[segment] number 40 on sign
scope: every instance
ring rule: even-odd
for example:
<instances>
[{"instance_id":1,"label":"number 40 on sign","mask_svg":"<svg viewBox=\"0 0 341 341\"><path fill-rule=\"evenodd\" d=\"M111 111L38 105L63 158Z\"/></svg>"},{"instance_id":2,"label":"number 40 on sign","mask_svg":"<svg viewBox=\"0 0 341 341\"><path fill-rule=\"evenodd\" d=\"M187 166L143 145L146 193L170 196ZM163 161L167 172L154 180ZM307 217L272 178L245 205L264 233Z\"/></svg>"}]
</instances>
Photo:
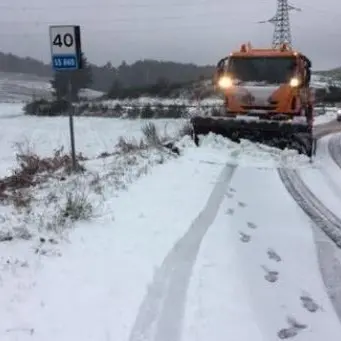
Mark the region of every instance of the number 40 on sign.
<instances>
[{"instance_id":1,"label":"number 40 on sign","mask_svg":"<svg viewBox=\"0 0 341 341\"><path fill-rule=\"evenodd\" d=\"M52 65L53 69L57 71L62 70L73 70L82 68L81 61L81 51L80 26L63 26L50 26L50 41L51 47Z\"/></svg>"}]
</instances>

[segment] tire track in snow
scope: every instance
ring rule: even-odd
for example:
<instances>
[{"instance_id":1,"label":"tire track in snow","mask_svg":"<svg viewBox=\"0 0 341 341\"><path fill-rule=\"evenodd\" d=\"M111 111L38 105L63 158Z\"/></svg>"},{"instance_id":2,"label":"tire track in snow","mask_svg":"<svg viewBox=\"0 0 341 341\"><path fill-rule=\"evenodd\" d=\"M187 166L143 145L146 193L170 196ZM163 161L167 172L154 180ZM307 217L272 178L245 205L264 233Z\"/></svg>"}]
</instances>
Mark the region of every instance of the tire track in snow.
<instances>
[{"instance_id":1,"label":"tire track in snow","mask_svg":"<svg viewBox=\"0 0 341 341\"><path fill-rule=\"evenodd\" d=\"M332 212L313 194L300 177L297 170L279 168L278 172L281 179L288 192L302 209L319 228L341 249L341 219Z\"/></svg>"},{"instance_id":2,"label":"tire track in snow","mask_svg":"<svg viewBox=\"0 0 341 341\"><path fill-rule=\"evenodd\" d=\"M294 199L298 204L312 220L315 226L313 227L317 248L320 269L323 281L330 299L334 307L336 314L341 322L341 264L339 259L335 253L339 251L334 249L341 246L335 243L335 239L341 241L337 234L341 234L340 227L340 218L332 219L336 216L326 208L311 192L304 183L297 173L296 176L299 181L308 190L308 197L313 196L313 201L316 204L311 203L304 209L297 199L300 199L299 196L295 198L287 184L282 180L287 189ZM330 128L317 134L317 140L332 133L334 133L330 138L327 144L326 149L335 164L341 168L341 135L335 133L338 133ZM308 198L303 189L301 196ZM323 211L327 211L327 218L321 211L321 207ZM315 212L312 217L309 211ZM325 174L328 181L332 180ZM279 172L285 172L285 170L279 170Z\"/></svg>"},{"instance_id":3,"label":"tire track in snow","mask_svg":"<svg viewBox=\"0 0 341 341\"><path fill-rule=\"evenodd\" d=\"M141 305L128 341L177 341L181 339L182 325L185 308L187 291L193 267L202 241L209 227L213 222L223 199L229 184L236 169L236 166L227 164L223 169L205 207L192 223L189 229L183 237L175 244L166 257L160 267L155 273L152 284L148 286L148 291Z\"/></svg>"},{"instance_id":4,"label":"tire track in snow","mask_svg":"<svg viewBox=\"0 0 341 341\"><path fill-rule=\"evenodd\" d=\"M323 175L327 184L327 185L334 195L340 199L341 201L341 183L338 183L338 177L333 174L334 173L329 171L329 166L333 166L335 165L337 171L339 171L338 166L335 162L331 155L330 148L329 149L330 140L333 135L332 135L325 141L321 141L320 143L319 150L319 154L320 154L322 158L319 166L318 167L319 172Z\"/></svg>"},{"instance_id":5,"label":"tire track in snow","mask_svg":"<svg viewBox=\"0 0 341 341\"><path fill-rule=\"evenodd\" d=\"M335 253L335 249L331 243L323 238L325 236L320 236L317 234L321 231L317 231L316 244L317 242L317 249L319 260L320 269L322 276L323 281L340 322L341 322L341 265L340 261Z\"/></svg>"},{"instance_id":6,"label":"tire track in snow","mask_svg":"<svg viewBox=\"0 0 341 341\"><path fill-rule=\"evenodd\" d=\"M322 240L317 240L318 246L318 252L320 260L320 267L323 279L333 305L341 323L341 265L339 257L336 256L335 251L328 241ZM339 168L341 168L341 134L333 134L328 143L328 151L332 159Z\"/></svg>"},{"instance_id":7,"label":"tire track in snow","mask_svg":"<svg viewBox=\"0 0 341 341\"><path fill-rule=\"evenodd\" d=\"M335 134L329 139L328 144L328 150L331 157L336 164L341 168L341 135L339 134Z\"/></svg>"}]
</instances>

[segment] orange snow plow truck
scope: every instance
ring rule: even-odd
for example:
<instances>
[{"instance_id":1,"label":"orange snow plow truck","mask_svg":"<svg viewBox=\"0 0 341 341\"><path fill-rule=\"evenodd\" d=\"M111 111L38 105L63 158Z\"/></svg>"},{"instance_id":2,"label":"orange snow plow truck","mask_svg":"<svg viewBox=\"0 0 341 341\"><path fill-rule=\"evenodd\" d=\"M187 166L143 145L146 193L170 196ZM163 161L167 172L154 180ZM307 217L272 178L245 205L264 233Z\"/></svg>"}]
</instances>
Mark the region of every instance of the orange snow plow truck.
<instances>
[{"instance_id":1,"label":"orange snow plow truck","mask_svg":"<svg viewBox=\"0 0 341 341\"><path fill-rule=\"evenodd\" d=\"M204 135L210 132L219 134L238 142L242 139L247 139L283 149L288 148L295 149L300 152L312 157L313 149L313 92L310 87L311 71L311 62L306 56L289 48L284 43L280 48L260 49L255 49L245 43L239 50L220 60L217 65L214 77L214 85L216 90L222 93L224 100L223 110L213 116L195 116L191 118L195 142L199 144L199 135Z\"/></svg>"}]
</instances>

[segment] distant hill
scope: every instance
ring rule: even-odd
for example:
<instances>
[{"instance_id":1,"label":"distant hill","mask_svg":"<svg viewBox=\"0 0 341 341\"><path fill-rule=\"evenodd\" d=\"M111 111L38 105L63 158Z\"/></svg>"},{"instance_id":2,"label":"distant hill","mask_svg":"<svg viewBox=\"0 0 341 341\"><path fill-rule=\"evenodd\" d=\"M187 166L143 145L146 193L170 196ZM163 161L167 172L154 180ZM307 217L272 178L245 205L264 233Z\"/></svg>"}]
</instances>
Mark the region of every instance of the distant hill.
<instances>
[{"instance_id":1,"label":"distant hill","mask_svg":"<svg viewBox=\"0 0 341 341\"><path fill-rule=\"evenodd\" d=\"M316 71L315 74L322 76L323 76L334 79L335 80L341 80L341 67L337 67L329 70L320 71Z\"/></svg>"},{"instance_id":2,"label":"distant hill","mask_svg":"<svg viewBox=\"0 0 341 341\"><path fill-rule=\"evenodd\" d=\"M35 99L44 99L48 100L53 98L52 93L51 85L49 81L50 77L42 77L30 74L9 72L0 72L0 102L29 102ZM160 89L158 94L155 94L155 86L143 88L132 88L126 89L125 96L120 96L115 98L131 98L160 96L175 99L197 100L199 98L220 98L220 94L214 90L211 79L192 82L185 84L174 84L169 87L167 84ZM312 87L319 91L320 96L326 96L326 91L331 82L330 78L324 76L312 75ZM82 89L80 93L80 98L93 99L102 97L105 93L89 89ZM333 84L341 87L341 83L335 81ZM339 96L339 92L335 96Z\"/></svg>"},{"instance_id":3,"label":"distant hill","mask_svg":"<svg viewBox=\"0 0 341 341\"><path fill-rule=\"evenodd\" d=\"M109 90L112 85L115 81L120 82L124 87L138 86L142 86L154 84L161 79L166 79L170 82L178 83L195 81L201 78L206 78L211 77L214 67L209 65L207 66L198 66L194 64L187 64L168 61L144 60L140 60L130 65L123 61L120 66L116 68L109 62L102 66L91 64L93 75L93 82L92 89L105 92ZM51 66L42 62L29 57L24 58L8 53L8 54L0 52L0 72L8 72L33 75L50 79L53 74Z\"/></svg>"},{"instance_id":4,"label":"distant hill","mask_svg":"<svg viewBox=\"0 0 341 341\"><path fill-rule=\"evenodd\" d=\"M129 65L124 61L117 67L113 67L111 63L109 62L102 66L91 64L93 76L93 83L90 89L106 93L116 84L124 88L140 88L165 81L169 83L183 84L196 83L200 80L207 79L211 80L214 70L214 65L200 66L188 63L187 64L168 61L144 60L139 60ZM2 82L2 94L24 94L28 97L33 95L42 96L42 91L46 93L49 81L53 75L51 66L40 61L29 57L24 58L8 53L4 53L0 52L0 70ZM341 67L323 71L316 71L312 73L318 77L314 79L316 87L325 87L327 82L330 83L334 80L341 80ZM37 84L33 87L29 80L33 77L39 77L45 84L42 89ZM13 76L7 76L12 72Z\"/></svg>"}]
</instances>

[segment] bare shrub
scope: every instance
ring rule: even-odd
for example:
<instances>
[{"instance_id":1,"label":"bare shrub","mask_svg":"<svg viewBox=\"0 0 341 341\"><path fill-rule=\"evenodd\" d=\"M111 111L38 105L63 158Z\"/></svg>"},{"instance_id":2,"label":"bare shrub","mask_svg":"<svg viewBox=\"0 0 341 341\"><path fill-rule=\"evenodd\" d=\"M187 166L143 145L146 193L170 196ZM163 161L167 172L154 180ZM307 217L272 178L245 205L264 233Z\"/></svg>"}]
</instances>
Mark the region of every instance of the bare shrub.
<instances>
[{"instance_id":1,"label":"bare shrub","mask_svg":"<svg viewBox=\"0 0 341 341\"><path fill-rule=\"evenodd\" d=\"M27 144L16 143L17 152L16 157L18 165L13 171L11 175L0 179L0 201L4 202L5 201L13 203L17 207L27 207L31 201L32 197L27 189L48 180L51 177L59 170L63 170L69 173L72 168L72 160L70 155L63 153L63 147L55 151L52 157L40 157L32 151L31 147ZM77 157L77 162L86 160L86 158L80 154Z\"/></svg>"},{"instance_id":2,"label":"bare shrub","mask_svg":"<svg viewBox=\"0 0 341 341\"><path fill-rule=\"evenodd\" d=\"M12 193L8 194L7 199L7 200L12 202L15 208L20 209L22 209L29 208L33 197L32 198L32 194L29 191L25 190L27 191L21 190L23 191L18 190L14 190Z\"/></svg>"},{"instance_id":3,"label":"bare shrub","mask_svg":"<svg viewBox=\"0 0 341 341\"><path fill-rule=\"evenodd\" d=\"M92 188L95 193L99 195L103 193L103 184L101 182L101 178L99 174L100 173L95 173L89 184L91 188Z\"/></svg>"},{"instance_id":4,"label":"bare shrub","mask_svg":"<svg viewBox=\"0 0 341 341\"><path fill-rule=\"evenodd\" d=\"M32 238L32 234L29 231L26 226L16 226L18 227L14 227L11 231L7 230L0 230L0 242L6 242L14 240L14 239L29 240Z\"/></svg>"},{"instance_id":5,"label":"bare shrub","mask_svg":"<svg viewBox=\"0 0 341 341\"><path fill-rule=\"evenodd\" d=\"M148 145L155 147L159 147L162 146L162 140L160 136L154 123L149 122L142 126L142 131Z\"/></svg>"},{"instance_id":6,"label":"bare shrub","mask_svg":"<svg viewBox=\"0 0 341 341\"><path fill-rule=\"evenodd\" d=\"M65 169L69 168L72 164L72 160L70 155L64 152L64 146L54 151L53 157L40 157L31 150L29 149L24 150L20 144L17 144L18 150L16 157L19 166L14 172L18 173L22 173L26 174L33 175L46 172L50 173L64 168ZM80 152L76 157L76 162L88 160Z\"/></svg>"},{"instance_id":7,"label":"bare shrub","mask_svg":"<svg viewBox=\"0 0 341 341\"><path fill-rule=\"evenodd\" d=\"M113 155L112 154L112 153L107 152L103 152L97 156L98 159L107 158Z\"/></svg>"},{"instance_id":8,"label":"bare shrub","mask_svg":"<svg viewBox=\"0 0 341 341\"><path fill-rule=\"evenodd\" d=\"M144 138L138 140L134 138L130 139L120 136L118 142L115 147L115 151L110 153L108 152L104 152L97 156L97 158L106 158L118 155L127 154L135 154L141 151L147 150L150 148L164 149L165 151L168 149L173 153L179 154L177 149L173 146L175 138L171 138L167 133L165 128L165 133L160 134L154 123L149 122L143 125L141 129L143 134Z\"/></svg>"},{"instance_id":9,"label":"bare shrub","mask_svg":"<svg viewBox=\"0 0 341 341\"><path fill-rule=\"evenodd\" d=\"M32 238L32 234L31 233L28 229L27 226L20 226L13 228L14 236L16 239L29 240Z\"/></svg>"},{"instance_id":10,"label":"bare shrub","mask_svg":"<svg viewBox=\"0 0 341 341\"><path fill-rule=\"evenodd\" d=\"M139 150L142 150L147 148L147 146L141 139L140 143L135 140L129 140L121 136L116 146L119 152L126 154L127 153L135 152Z\"/></svg>"},{"instance_id":11,"label":"bare shrub","mask_svg":"<svg viewBox=\"0 0 341 341\"><path fill-rule=\"evenodd\" d=\"M80 220L86 220L90 218L93 212L93 208L91 204L88 200L88 198L83 191L70 192L71 191L66 193L66 200L65 205L61 209L60 213L61 223L63 223L68 219L73 222Z\"/></svg>"}]
</instances>

